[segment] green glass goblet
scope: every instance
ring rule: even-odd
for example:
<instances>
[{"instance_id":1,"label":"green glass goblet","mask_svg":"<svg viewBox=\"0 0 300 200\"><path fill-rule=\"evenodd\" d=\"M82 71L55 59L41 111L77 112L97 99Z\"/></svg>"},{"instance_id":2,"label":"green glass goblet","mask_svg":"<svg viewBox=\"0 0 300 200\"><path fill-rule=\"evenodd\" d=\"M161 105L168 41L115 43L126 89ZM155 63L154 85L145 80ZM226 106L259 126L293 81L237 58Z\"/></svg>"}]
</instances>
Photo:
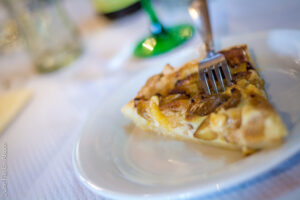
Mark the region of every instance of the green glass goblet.
<instances>
[{"instance_id":1,"label":"green glass goblet","mask_svg":"<svg viewBox=\"0 0 300 200\"><path fill-rule=\"evenodd\" d=\"M150 18L151 22L150 31L151 29L151 35L140 41L136 47L134 51L134 56L141 58L145 58L154 56L162 54L167 52L182 44L192 37L194 33L194 29L191 25L183 24L171 27L164 27L157 17L153 9L151 4L151 0L141 0L141 4L144 9L148 14Z\"/></svg>"}]
</instances>

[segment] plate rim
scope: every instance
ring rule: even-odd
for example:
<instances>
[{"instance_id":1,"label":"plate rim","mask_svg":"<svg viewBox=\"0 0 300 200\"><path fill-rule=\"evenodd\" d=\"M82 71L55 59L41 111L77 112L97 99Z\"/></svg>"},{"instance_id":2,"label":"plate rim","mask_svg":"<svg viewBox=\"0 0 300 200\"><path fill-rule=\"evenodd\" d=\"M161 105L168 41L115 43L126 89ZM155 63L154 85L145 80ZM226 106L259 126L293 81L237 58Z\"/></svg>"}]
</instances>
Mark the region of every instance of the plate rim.
<instances>
[{"instance_id":1,"label":"plate rim","mask_svg":"<svg viewBox=\"0 0 300 200\"><path fill-rule=\"evenodd\" d=\"M146 194L141 196L140 194L129 194L103 188L94 185L87 180L80 171L80 167L78 165L78 155L77 155L80 144L80 142L85 135L88 124L92 121L99 111L103 109L108 102L108 99L113 98L121 90L134 82L138 79L151 71L149 67L134 76L128 83L124 85L107 98L104 102L100 103L95 110L89 117L77 138L72 153L72 162L74 169L76 175L85 186L90 189L97 194L106 197L116 199L174 199L191 198L200 197L220 191L223 191L238 185L246 181L250 181L277 167L281 163L285 162L295 155L300 151L300 146L293 146L285 150L286 152L285 157L275 157L275 159L271 160L264 165L260 165L259 167L254 170L252 170L248 173L239 174L239 175L232 179L223 179L220 181L222 185L221 190L218 190L217 186L211 183L207 185L196 186L188 187L190 189L181 189L175 192L162 192L159 194ZM295 130L291 130L289 134L294 134ZM268 33L271 31L264 31L259 33ZM294 128L295 129L300 124L296 124Z\"/></svg>"},{"instance_id":2,"label":"plate rim","mask_svg":"<svg viewBox=\"0 0 300 200\"><path fill-rule=\"evenodd\" d=\"M189 187L189 189L181 189L175 192L161 192L161 194L147 194L143 195L135 194L130 194L114 191L109 189L101 188L100 186L96 186L91 183L84 177L82 173L80 173L79 167L77 163L76 154L80 141L78 139L73 150L72 162L74 169L75 173L82 183L88 188L97 194L106 197L114 199L130 199L134 200L147 199L182 199L200 197L214 193L214 192L223 191L238 185L246 181L251 181L273 169L275 169L279 164L284 162L288 160L298 153L300 149L300 147L294 146L290 150L288 154L284 157L278 158L271 161L266 165L260 165L260 167L253 170L249 173L244 173L240 175L238 179L224 179L220 181L217 185L222 185L221 189L218 189L218 187L212 183L204 186L199 187L195 186Z\"/></svg>"}]
</instances>

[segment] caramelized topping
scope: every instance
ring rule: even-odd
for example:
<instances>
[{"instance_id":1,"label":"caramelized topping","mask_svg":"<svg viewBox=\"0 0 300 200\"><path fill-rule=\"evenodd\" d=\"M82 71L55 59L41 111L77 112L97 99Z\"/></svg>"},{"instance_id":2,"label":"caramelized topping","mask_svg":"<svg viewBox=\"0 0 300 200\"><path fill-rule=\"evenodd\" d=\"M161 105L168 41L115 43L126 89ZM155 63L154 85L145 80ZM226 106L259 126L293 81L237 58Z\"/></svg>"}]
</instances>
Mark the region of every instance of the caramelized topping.
<instances>
[{"instance_id":1,"label":"caramelized topping","mask_svg":"<svg viewBox=\"0 0 300 200\"><path fill-rule=\"evenodd\" d=\"M202 100L201 98L194 98L195 101L190 106L188 110L188 115L195 115L204 116L209 114L213 112L220 106L227 101L230 97L230 96L223 94L218 94L220 95L215 95L207 97Z\"/></svg>"},{"instance_id":2,"label":"caramelized topping","mask_svg":"<svg viewBox=\"0 0 300 200\"><path fill-rule=\"evenodd\" d=\"M194 73L190 75L189 75L183 79L177 81L176 80L175 87L179 87L185 85L189 85L198 81L199 78L198 73Z\"/></svg>"},{"instance_id":3,"label":"caramelized topping","mask_svg":"<svg viewBox=\"0 0 300 200\"><path fill-rule=\"evenodd\" d=\"M173 90L169 91L170 96L172 94L182 94L189 95L187 94L186 93L184 90L179 90L181 89L174 88Z\"/></svg>"},{"instance_id":4,"label":"caramelized topping","mask_svg":"<svg viewBox=\"0 0 300 200\"><path fill-rule=\"evenodd\" d=\"M187 99L177 99L175 100L174 100L169 103L161 105L160 108L162 110L166 110L174 112L186 112L187 109L189 104L189 100Z\"/></svg>"},{"instance_id":5,"label":"caramelized topping","mask_svg":"<svg viewBox=\"0 0 300 200\"><path fill-rule=\"evenodd\" d=\"M151 117L147 111L147 106L148 102L143 100L139 100L141 101L138 101L135 105L137 109L137 113L145 119L150 120L151 118Z\"/></svg>"},{"instance_id":6,"label":"caramelized topping","mask_svg":"<svg viewBox=\"0 0 300 200\"><path fill-rule=\"evenodd\" d=\"M252 93L254 94L250 94L251 99L250 100L250 104L253 106L261 108L264 108L265 111L266 109L268 110L270 109L271 111L272 107L265 98L259 95Z\"/></svg>"},{"instance_id":7,"label":"caramelized topping","mask_svg":"<svg viewBox=\"0 0 300 200\"><path fill-rule=\"evenodd\" d=\"M203 96L197 97L193 97L190 102L190 106L188 110L188 117L192 116L190 115L195 115L204 116L221 109L221 108L228 109L234 107L235 107L240 103L241 99L241 95L240 91L235 88L232 88L231 93L231 95L221 94L219 94L203 98Z\"/></svg>"},{"instance_id":8,"label":"caramelized topping","mask_svg":"<svg viewBox=\"0 0 300 200\"><path fill-rule=\"evenodd\" d=\"M199 76L195 71L186 76L180 76L184 77L176 81L176 73L181 72L169 67L164 70L169 72L151 77L146 84L150 87L148 89L152 92L152 96L155 95L159 97L159 108L162 110L168 110L172 112L186 112L187 119L195 115L204 116L221 109L227 109L235 107L241 102L241 92L234 87L229 94L225 93L215 94L211 96L206 96L201 86ZM255 83L256 79L251 80L251 71L256 69L251 64L247 52L247 46L242 46L222 51L221 52L225 57L230 67L234 84L239 80L244 79L255 85L263 85L263 83ZM143 112L147 112L144 107L149 98L149 93L147 97L140 92L138 98L134 99L135 105L138 109L138 113L146 119L149 117ZM172 75L173 71L174 71L175 80L167 87L162 88L158 91L159 81L164 75ZM260 104L260 101L257 99L252 101L255 104Z\"/></svg>"},{"instance_id":9,"label":"caramelized topping","mask_svg":"<svg viewBox=\"0 0 300 200\"><path fill-rule=\"evenodd\" d=\"M247 55L247 50L245 46L241 46L243 47L235 47L230 49L230 51L226 50L219 51L226 57L227 62L232 69L234 65L240 65L242 63L249 63L249 57Z\"/></svg>"},{"instance_id":10,"label":"caramelized topping","mask_svg":"<svg viewBox=\"0 0 300 200\"><path fill-rule=\"evenodd\" d=\"M245 79L249 79L249 78L251 74L251 72L249 71L245 71L243 72L239 72L235 74L232 75L233 80L238 81L236 80Z\"/></svg>"},{"instance_id":11,"label":"caramelized topping","mask_svg":"<svg viewBox=\"0 0 300 200\"><path fill-rule=\"evenodd\" d=\"M227 109L235 107L240 103L241 99L241 92L235 88L232 88L231 90L231 94L230 98L221 106L225 109Z\"/></svg>"}]
</instances>

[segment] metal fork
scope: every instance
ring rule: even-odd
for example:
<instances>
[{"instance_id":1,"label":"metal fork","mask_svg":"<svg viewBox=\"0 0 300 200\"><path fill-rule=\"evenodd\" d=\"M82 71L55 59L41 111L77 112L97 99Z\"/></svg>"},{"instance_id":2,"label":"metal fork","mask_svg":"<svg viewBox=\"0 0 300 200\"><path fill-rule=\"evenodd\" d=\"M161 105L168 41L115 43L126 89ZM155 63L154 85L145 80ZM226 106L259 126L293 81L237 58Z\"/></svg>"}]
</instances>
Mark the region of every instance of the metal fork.
<instances>
[{"instance_id":1,"label":"metal fork","mask_svg":"<svg viewBox=\"0 0 300 200\"><path fill-rule=\"evenodd\" d=\"M202 86L204 90L207 95L211 95L212 93L208 81L209 80L211 86L216 94L218 94L219 90L217 86L216 78L223 92L225 88L223 80L223 75L225 78L228 86L232 86L232 78L230 70L225 58L224 55L215 52L213 46L213 40L211 26L210 22L208 9L206 0L194 0L194 2L190 5L189 10L190 15L193 20L196 28L201 35L204 42L204 46L206 51L206 57L198 64L198 68L200 80Z\"/></svg>"}]
</instances>

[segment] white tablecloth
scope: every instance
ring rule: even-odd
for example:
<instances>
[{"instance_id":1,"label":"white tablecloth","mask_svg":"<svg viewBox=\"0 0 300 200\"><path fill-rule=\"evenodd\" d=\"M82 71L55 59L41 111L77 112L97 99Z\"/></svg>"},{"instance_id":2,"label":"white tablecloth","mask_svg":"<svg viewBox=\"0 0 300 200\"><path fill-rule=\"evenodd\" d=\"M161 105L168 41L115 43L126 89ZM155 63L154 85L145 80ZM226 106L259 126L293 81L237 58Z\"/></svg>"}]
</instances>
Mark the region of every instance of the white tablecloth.
<instances>
[{"instance_id":1,"label":"white tablecloth","mask_svg":"<svg viewBox=\"0 0 300 200\"><path fill-rule=\"evenodd\" d=\"M12 57L1 58L0 65L1 78L11 79L13 87L24 86L34 92L33 98L17 118L0 136L0 153L7 149L7 159L0 159L1 165L7 165L7 176L3 178L1 188L4 180L7 184L7 199L19 200L44 199L54 200L75 199L104 199L92 192L81 183L75 175L72 163L72 153L75 141L90 113L110 94L117 90L119 86L143 69L150 66L156 59L160 59L162 64L171 59L174 52L157 58L141 61L132 58L128 49L132 48L138 38L142 37L147 33L148 19L141 12L113 23L100 19L96 24L91 18L91 14L85 14L83 18L76 18L78 24L84 28L83 38L84 52L78 59L69 66L52 74L40 75L33 73L30 65L22 53L15 53ZM231 35L237 35L252 32L284 28L300 29L300 15L298 10L300 6L300 1L294 0L280 1L258 0L254 1L250 0L239 1L235 0L225 1L215 0L211 2L213 28L217 39ZM259 199L300 199L300 153L294 156L274 169L235 187L204 196L203 199ZM170 24L189 20L184 10L179 17L173 17L176 9L165 12L164 3L157 3L159 14L165 23ZM75 1L67 1L70 10L74 17L86 2L80 0ZM192 45L199 40L196 38L186 45ZM184 48L179 48L175 53L181 52ZM74 4L70 7L70 2Z\"/></svg>"}]
</instances>

